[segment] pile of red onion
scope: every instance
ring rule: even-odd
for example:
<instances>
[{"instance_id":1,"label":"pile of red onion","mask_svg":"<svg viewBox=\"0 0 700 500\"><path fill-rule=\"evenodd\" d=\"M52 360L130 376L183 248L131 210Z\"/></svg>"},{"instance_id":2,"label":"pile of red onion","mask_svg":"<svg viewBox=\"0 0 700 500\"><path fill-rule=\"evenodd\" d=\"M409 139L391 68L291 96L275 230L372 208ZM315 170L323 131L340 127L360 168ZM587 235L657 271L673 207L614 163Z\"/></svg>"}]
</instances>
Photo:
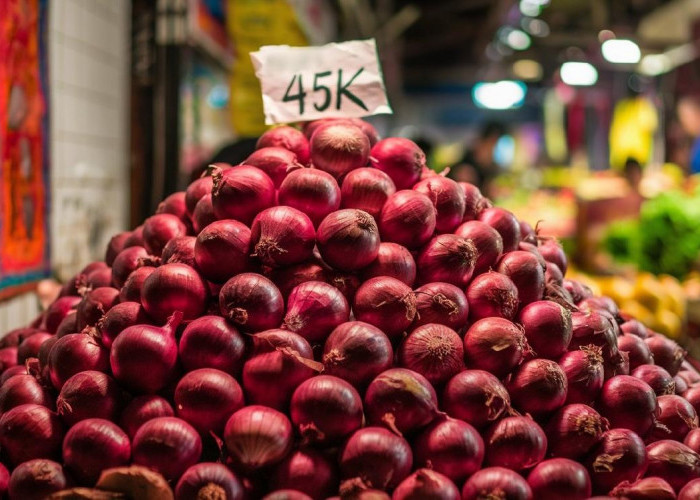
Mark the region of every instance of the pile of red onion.
<instances>
[{"instance_id":1,"label":"pile of red onion","mask_svg":"<svg viewBox=\"0 0 700 500\"><path fill-rule=\"evenodd\" d=\"M145 491L149 498L388 499L586 499L591 497L698 498L700 487L700 377L678 345L619 311L610 299L594 297L582 284L564 278L568 262L557 241L537 235L528 224L484 198L476 187L432 173L419 146L407 139L380 139L371 125L358 119L325 119L298 127L271 128L258 143L258 150L242 165L217 164L182 192L171 194L142 226L111 238L104 262L92 262L64 287L60 298L27 327L5 333L0 342L0 498L43 498L70 487L80 488L64 498L102 498L92 488L130 495Z\"/></svg>"}]
</instances>

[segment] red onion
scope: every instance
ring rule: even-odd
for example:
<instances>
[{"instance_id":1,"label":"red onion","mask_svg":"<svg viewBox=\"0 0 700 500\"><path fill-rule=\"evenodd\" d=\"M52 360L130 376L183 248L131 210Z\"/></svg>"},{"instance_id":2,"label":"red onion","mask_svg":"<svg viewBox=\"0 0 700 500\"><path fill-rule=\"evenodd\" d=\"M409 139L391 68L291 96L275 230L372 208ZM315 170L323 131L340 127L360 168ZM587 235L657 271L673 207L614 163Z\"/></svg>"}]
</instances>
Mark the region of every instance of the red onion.
<instances>
[{"instance_id":1,"label":"red onion","mask_svg":"<svg viewBox=\"0 0 700 500\"><path fill-rule=\"evenodd\" d=\"M384 425L398 433L405 434L412 432L430 423L437 414L437 397L432 386L424 376L411 370L402 368L392 368L380 374L371 382L366 391L364 400L365 414L369 423L373 425Z\"/></svg>"},{"instance_id":2,"label":"red onion","mask_svg":"<svg viewBox=\"0 0 700 500\"><path fill-rule=\"evenodd\" d=\"M94 485L103 470L128 464L131 454L131 445L128 437L115 423L99 418L91 418L76 423L67 433L63 442L63 458L66 467L81 484Z\"/></svg>"},{"instance_id":3,"label":"red onion","mask_svg":"<svg viewBox=\"0 0 700 500\"><path fill-rule=\"evenodd\" d=\"M179 263L186 264L192 267L196 266L194 250L196 238L192 236L179 236L169 240L163 249L161 256L162 263Z\"/></svg>"},{"instance_id":4,"label":"red onion","mask_svg":"<svg viewBox=\"0 0 700 500\"><path fill-rule=\"evenodd\" d=\"M660 414L658 418L658 424L653 430L647 442L651 442L664 439L670 439L682 442L688 433L692 430L698 428L698 416L692 405L686 400L680 396L673 395L662 395L658 397L658 403L660 410Z\"/></svg>"},{"instance_id":5,"label":"red onion","mask_svg":"<svg viewBox=\"0 0 700 500\"><path fill-rule=\"evenodd\" d=\"M392 366L393 350L388 337L379 329L367 323L356 321L344 323L335 328L325 342L323 357L324 370L326 374L333 375L349 382L357 388L362 389L375 377Z\"/></svg>"},{"instance_id":6,"label":"red onion","mask_svg":"<svg viewBox=\"0 0 700 500\"><path fill-rule=\"evenodd\" d=\"M547 439L541 427L529 417L514 416L504 418L495 423L489 428L484 436L486 451L486 463L490 466L499 466L508 468L516 471L529 468L542 461L545 455L547 444Z\"/></svg>"},{"instance_id":7,"label":"red onion","mask_svg":"<svg viewBox=\"0 0 700 500\"><path fill-rule=\"evenodd\" d=\"M552 284L557 286L561 288L563 284L563 276L564 276L556 265L550 262L546 262L545 277L545 283L551 287Z\"/></svg>"},{"instance_id":8,"label":"red onion","mask_svg":"<svg viewBox=\"0 0 700 500\"><path fill-rule=\"evenodd\" d=\"M700 497L700 479L694 479L685 485L680 491L677 498L679 500L695 500Z\"/></svg>"},{"instance_id":9,"label":"red onion","mask_svg":"<svg viewBox=\"0 0 700 500\"><path fill-rule=\"evenodd\" d=\"M325 280L330 284L338 289L345 296L349 303L353 302L357 291L362 283L358 275L348 272L344 272L335 270L331 270L327 272Z\"/></svg>"},{"instance_id":10,"label":"red onion","mask_svg":"<svg viewBox=\"0 0 700 500\"><path fill-rule=\"evenodd\" d=\"M413 186L413 189L426 195L432 202L436 210L436 231L440 233L448 233L453 232L462 221L465 209L465 196L464 191L455 181L439 175L430 177L420 181Z\"/></svg>"},{"instance_id":11,"label":"red onion","mask_svg":"<svg viewBox=\"0 0 700 500\"><path fill-rule=\"evenodd\" d=\"M672 487L664 480L658 477L647 477L631 483L628 481L622 482L613 489L610 494L617 498L624 498L630 500L676 500L676 495Z\"/></svg>"},{"instance_id":12,"label":"red onion","mask_svg":"<svg viewBox=\"0 0 700 500\"><path fill-rule=\"evenodd\" d=\"M617 338L618 348L621 352L627 352L629 356L630 369L633 370L642 365L653 364L653 358L647 344L639 337L630 333L625 333Z\"/></svg>"},{"instance_id":13,"label":"red onion","mask_svg":"<svg viewBox=\"0 0 700 500\"><path fill-rule=\"evenodd\" d=\"M242 367L245 350L245 342L243 337L236 328L228 323L222 318L218 316L203 316L187 324L180 339L178 349L180 361L187 372L201 368L214 368L235 376L239 373Z\"/></svg>"},{"instance_id":14,"label":"red onion","mask_svg":"<svg viewBox=\"0 0 700 500\"><path fill-rule=\"evenodd\" d=\"M537 301L529 304L522 309L519 316L519 321L523 326L528 343L539 357L555 359L565 353L572 337L572 324L571 313L559 304L551 301Z\"/></svg>"},{"instance_id":15,"label":"red onion","mask_svg":"<svg viewBox=\"0 0 700 500\"><path fill-rule=\"evenodd\" d=\"M9 379L5 380L0 388L0 415L19 405L30 404L34 404L44 406L50 409L54 408L54 402L52 397L48 390L41 385L34 376L26 374L26 368L22 367L24 374L15 375Z\"/></svg>"},{"instance_id":16,"label":"red onion","mask_svg":"<svg viewBox=\"0 0 700 500\"><path fill-rule=\"evenodd\" d=\"M132 246L144 246L143 237L143 225L139 225L131 231L131 233L124 243L124 247L125 249Z\"/></svg>"},{"instance_id":17,"label":"red onion","mask_svg":"<svg viewBox=\"0 0 700 500\"><path fill-rule=\"evenodd\" d=\"M529 252L523 251L514 251L504 254L500 259L497 266L497 270L511 279L518 290L518 297L521 307L532 302L542 300L544 292L544 268L540 264L536 256Z\"/></svg>"},{"instance_id":18,"label":"red onion","mask_svg":"<svg viewBox=\"0 0 700 500\"><path fill-rule=\"evenodd\" d=\"M83 329L87 326L93 326L112 307L119 302L119 290L109 287L99 287L86 293L82 300L77 307L76 325L79 330Z\"/></svg>"},{"instance_id":19,"label":"red onion","mask_svg":"<svg viewBox=\"0 0 700 500\"><path fill-rule=\"evenodd\" d=\"M280 206L267 209L258 214L253 223L250 234L250 245L253 251L253 256L258 258L263 264L274 267L287 266L303 262L312 256L315 240L315 232L313 224L307 215L293 207Z\"/></svg>"},{"instance_id":20,"label":"red onion","mask_svg":"<svg viewBox=\"0 0 700 500\"><path fill-rule=\"evenodd\" d=\"M469 285L466 292L469 305L469 317L472 322L491 317L500 317L509 320L513 319L518 309L518 289L509 277L497 272L490 271L475 277Z\"/></svg>"},{"instance_id":21,"label":"red onion","mask_svg":"<svg viewBox=\"0 0 700 500\"><path fill-rule=\"evenodd\" d=\"M191 466L198 462L202 449L202 444L200 438L195 429L183 420L173 417L159 417L147 421L137 430L132 443L132 463L143 465L161 474L168 480L176 480Z\"/></svg>"},{"instance_id":22,"label":"red onion","mask_svg":"<svg viewBox=\"0 0 700 500\"><path fill-rule=\"evenodd\" d=\"M408 328L414 320L416 312L416 297L412 289L402 282L394 278L386 277L377 277L364 282L357 291L353 305L353 311L356 319L374 325L384 332L391 339L398 338L404 330Z\"/></svg>"},{"instance_id":23,"label":"red onion","mask_svg":"<svg viewBox=\"0 0 700 500\"><path fill-rule=\"evenodd\" d=\"M334 329L341 324L349 320L350 308L346 299L338 289L324 282L314 281L309 281L299 285L292 290L287 301L287 313L284 320L285 327L290 330L301 335L311 342L323 342Z\"/></svg>"},{"instance_id":24,"label":"red onion","mask_svg":"<svg viewBox=\"0 0 700 500\"><path fill-rule=\"evenodd\" d=\"M262 500L312 500L312 498L304 493L296 490L287 489L285 490L279 490L269 493L262 498Z\"/></svg>"},{"instance_id":25,"label":"red onion","mask_svg":"<svg viewBox=\"0 0 700 500\"><path fill-rule=\"evenodd\" d=\"M235 220L220 220L210 224L200 231L197 237L195 245L195 258L198 268L204 277L216 283L222 283L232 277L250 268L249 255L251 248L251 231L243 224Z\"/></svg>"},{"instance_id":26,"label":"red onion","mask_svg":"<svg viewBox=\"0 0 700 500\"><path fill-rule=\"evenodd\" d=\"M530 244L537 245L537 237L535 229L531 225L531 224L524 220L519 221L520 228L521 240Z\"/></svg>"},{"instance_id":27,"label":"red onion","mask_svg":"<svg viewBox=\"0 0 700 500\"><path fill-rule=\"evenodd\" d=\"M466 421L480 429L510 412L510 396L501 382L492 374L482 370L465 370L451 378L444 389L441 400L442 408L452 417Z\"/></svg>"},{"instance_id":28,"label":"red onion","mask_svg":"<svg viewBox=\"0 0 700 500\"><path fill-rule=\"evenodd\" d=\"M468 221L459 226L454 232L458 236L471 240L475 247L477 252L474 273L477 275L485 272L494 266L503 252L503 242L501 236L494 228L483 222L477 221Z\"/></svg>"},{"instance_id":29,"label":"red onion","mask_svg":"<svg viewBox=\"0 0 700 500\"><path fill-rule=\"evenodd\" d=\"M678 373L678 375L683 377L690 386L692 386L700 382L700 374L685 360L682 365L682 369Z\"/></svg>"},{"instance_id":30,"label":"red onion","mask_svg":"<svg viewBox=\"0 0 700 500\"><path fill-rule=\"evenodd\" d=\"M435 471L444 475L457 484L462 484L464 480L480 469L484 456L484 442L474 427L464 421L450 418L445 419L438 419L416 437L413 444L415 465L421 467L430 467Z\"/></svg>"},{"instance_id":31,"label":"red onion","mask_svg":"<svg viewBox=\"0 0 700 500\"><path fill-rule=\"evenodd\" d=\"M112 275L111 268L106 267L104 268L97 269L86 275L81 275L78 281L79 285L87 288L94 289L100 287L110 287L112 284Z\"/></svg>"},{"instance_id":32,"label":"red onion","mask_svg":"<svg viewBox=\"0 0 700 500\"><path fill-rule=\"evenodd\" d=\"M104 348L92 336L81 333L67 335L58 339L49 353L48 366L52 385L59 390L70 377L85 370L107 371L109 367L109 351Z\"/></svg>"},{"instance_id":33,"label":"red onion","mask_svg":"<svg viewBox=\"0 0 700 500\"><path fill-rule=\"evenodd\" d=\"M378 219L388 197L396 192L396 188L391 178L385 173L375 168L363 168L354 169L346 175L342 183L341 190L341 204L342 208L352 208L364 210L376 219Z\"/></svg>"},{"instance_id":34,"label":"red onion","mask_svg":"<svg viewBox=\"0 0 700 500\"><path fill-rule=\"evenodd\" d=\"M700 386L696 385L684 392L682 396L693 405L697 412L700 408Z\"/></svg>"},{"instance_id":35,"label":"red onion","mask_svg":"<svg viewBox=\"0 0 700 500\"><path fill-rule=\"evenodd\" d=\"M655 394L648 384L634 377L626 375L618 375L608 380L604 385L601 391L598 408L602 415L609 419L612 427L621 427L629 429L644 437L648 431L655 425L659 410Z\"/></svg>"},{"instance_id":36,"label":"red onion","mask_svg":"<svg viewBox=\"0 0 700 500\"><path fill-rule=\"evenodd\" d=\"M217 220L214 210L212 200L212 194L207 194L198 201L192 214L192 221L194 233L198 235L205 227Z\"/></svg>"},{"instance_id":37,"label":"red onion","mask_svg":"<svg viewBox=\"0 0 700 500\"><path fill-rule=\"evenodd\" d=\"M186 191L180 191L168 195L163 201L159 203L156 210L156 214L160 214L165 213L177 216L181 221L187 225L189 224L189 220L186 202Z\"/></svg>"},{"instance_id":38,"label":"red onion","mask_svg":"<svg viewBox=\"0 0 700 500\"><path fill-rule=\"evenodd\" d=\"M602 354L604 361L615 363L620 360L619 350L617 344L617 337L611 323L607 317L602 314L595 312L581 313L583 312L574 312L572 315L572 323L573 335L569 347L572 350L581 346L594 345L599 346L603 348Z\"/></svg>"},{"instance_id":39,"label":"red onion","mask_svg":"<svg viewBox=\"0 0 700 500\"><path fill-rule=\"evenodd\" d=\"M32 459L39 458L50 458L59 457L64 430L58 415L44 406L35 404L23 404L6 411L0 418L0 445L5 456L9 459L9 463L15 466Z\"/></svg>"},{"instance_id":40,"label":"red onion","mask_svg":"<svg viewBox=\"0 0 700 500\"><path fill-rule=\"evenodd\" d=\"M47 332L38 332L24 339L18 347L17 352L17 362L23 365L28 358L36 357L42 344L47 340L54 337L53 335Z\"/></svg>"},{"instance_id":41,"label":"red onion","mask_svg":"<svg viewBox=\"0 0 700 500\"><path fill-rule=\"evenodd\" d=\"M558 267L562 274L566 274L568 266L568 260L561 245L553 238L549 238L540 241L538 248L539 252L545 260L554 264Z\"/></svg>"},{"instance_id":42,"label":"red onion","mask_svg":"<svg viewBox=\"0 0 700 500\"><path fill-rule=\"evenodd\" d=\"M407 441L390 431L380 427L366 427L355 432L346 442L339 455L341 474L342 479L358 479L373 488L386 489L394 488L406 477L410 474L413 460L411 449Z\"/></svg>"},{"instance_id":43,"label":"red onion","mask_svg":"<svg viewBox=\"0 0 700 500\"><path fill-rule=\"evenodd\" d=\"M164 327L159 327L148 325L137 325L127 328L117 337L112 346L110 354L110 362L113 374L117 381L135 391L143 393L154 393L161 390L173 379L177 366L177 346L175 338L175 331L182 319L181 313L175 313Z\"/></svg>"},{"instance_id":44,"label":"red onion","mask_svg":"<svg viewBox=\"0 0 700 500\"><path fill-rule=\"evenodd\" d=\"M685 379L679 375L674 376L675 394L680 395L687 391L689 386L688 385ZM1 383L1 378L0 381Z\"/></svg>"},{"instance_id":45,"label":"red onion","mask_svg":"<svg viewBox=\"0 0 700 500\"><path fill-rule=\"evenodd\" d=\"M219 295L219 302L221 314L243 330L255 332L279 327L282 322L284 311L284 301L279 291L271 281L263 276L255 273L243 273L229 279L222 288Z\"/></svg>"},{"instance_id":46,"label":"red onion","mask_svg":"<svg viewBox=\"0 0 700 500\"><path fill-rule=\"evenodd\" d=\"M21 375L25 375L28 373L26 366L22 365L19 365L8 368L0 376L0 388L11 378ZM42 346L46 344L45 342ZM0 409L0 414L2 411ZM55 335L53 338L55 339Z\"/></svg>"},{"instance_id":47,"label":"red onion","mask_svg":"<svg viewBox=\"0 0 700 500\"><path fill-rule=\"evenodd\" d=\"M174 411L167 400L159 396L153 395L143 395L135 398L125 407L121 414L119 424L127 433L132 440L140 427L146 422L155 418L164 417L174 417Z\"/></svg>"},{"instance_id":48,"label":"red onion","mask_svg":"<svg viewBox=\"0 0 700 500\"><path fill-rule=\"evenodd\" d=\"M55 334L60 324L67 315L75 310L80 302L82 298L73 296L67 296L65 297L61 297L52 303L47 310L45 319L46 325L46 332Z\"/></svg>"},{"instance_id":49,"label":"red onion","mask_svg":"<svg viewBox=\"0 0 700 500\"><path fill-rule=\"evenodd\" d=\"M139 302L128 302L121 302L110 309L97 323L97 329L100 334L100 339L102 343L106 348L110 348L115 338L126 328L138 324L148 324L152 321Z\"/></svg>"},{"instance_id":50,"label":"red onion","mask_svg":"<svg viewBox=\"0 0 700 500\"><path fill-rule=\"evenodd\" d=\"M234 219L246 225L250 225L256 215L261 211L275 204L275 186L270 177L261 170L255 167L242 165L224 171L218 170L213 173L214 183L212 191L212 205L217 219Z\"/></svg>"},{"instance_id":51,"label":"red onion","mask_svg":"<svg viewBox=\"0 0 700 500\"><path fill-rule=\"evenodd\" d=\"M443 384L456 374L464 370L464 349L462 340L454 330L441 324L427 324L417 328L402 342L398 351L398 362L399 366L410 369L422 375L432 384L436 386Z\"/></svg>"},{"instance_id":52,"label":"red onion","mask_svg":"<svg viewBox=\"0 0 700 500\"><path fill-rule=\"evenodd\" d=\"M577 281L565 279L563 285L564 287L572 296L574 303L577 303L586 298L592 296L592 292L589 287Z\"/></svg>"},{"instance_id":53,"label":"red onion","mask_svg":"<svg viewBox=\"0 0 700 500\"><path fill-rule=\"evenodd\" d=\"M174 490L176 500L186 500L215 498L230 500L244 500L244 487L236 476L223 464L208 462L203 462L190 467L183 473Z\"/></svg>"},{"instance_id":54,"label":"red onion","mask_svg":"<svg viewBox=\"0 0 700 500\"><path fill-rule=\"evenodd\" d=\"M654 363L666 369L671 376L675 376L678 372L685 356L685 352L676 342L661 335L655 335L644 339L653 356Z\"/></svg>"},{"instance_id":55,"label":"red onion","mask_svg":"<svg viewBox=\"0 0 700 500\"><path fill-rule=\"evenodd\" d=\"M586 461L593 485L594 491L602 493L609 491L622 481L633 481L642 476L647 468L647 458L644 443L638 435L629 429L618 428L606 431L603 435L601 440L593 449Z\"/></svg>"},{"instance_id":56,"label":"red onion","mask_svg":"<svg viewBox=\"0 0 700 500\"><path fill-rule=\"evenodd\" d=\"M660 366L654 365L645 365L638 366L631 374L632 376L644 381L649 385L657 396L675 394L675 383L673 378L665 369Z\"/></svg>"},{"instance_id":57,"label":"red onion","mask_svg":"<svg viewBox=\"0 0 700 500\"><path fill-rule=\"evenodd\" d=\"M276 188L278 189L288 174L295 170L304 167L297 160L297 155L292 151L286 148L273 146L260 148L253 152L242 164L254 166L258 168L267 174L272 180Z\"/></svg>"},{"instance_id":58,"label":"red onion","mask_svg":"<svg viewBox=\"0 0 700 500\"><path fill-rule=\"evenodd\" d=\"M400 244L410 249L416 249L429 241L435 231L436 221L436 211L429 198L423 194L410 190L402 190L389 195L381 211L378 221L382 240Z\"/></svg>"},{"instance_id":59,"label":"red onion","mask_svg":"<svg viewBox=\"0 0 700 500\"><path fill-rule=\"evenodd\" d=\"M522 476L511 470L501 467L488 467L477 472L467 480L462 490L462 500L504 499L511 500L530 500L533 498L531 489L527 482Z\"/></svg>"},{"instance_id":60,"label":"red onion","mask_svg":"<svg viewBox=\"0 0 700 500\"><path fill-rule=\"evenodd\" d=\"M567 392L567 380L563 371L555 361L538 358L525 362L514 371L507 387L514 405L518 409L533 415L541 415L555 410L565 403Z\"/></svg>"},{"instance_id":61,"label":"red onion","mask_svg":"<svg viewBox=\"0 0 700 500\"><path fill-rule=\"evenodd\" d=\"M339 179L355 168L366 167L370 151L370 145L369 140L362 130L352 124L343 122L331 122L320 127L312 134L310 141L311 161L314 167L327 172Z\"/></svg>"},{"instance_id":62,"label":"red onion","mask_svg":"<svg viewBox=\"0 0 700 500\"><path fill-rule=\"evenodd\" d=\"M150 217L144 222L143 229L144 246L149 254L157 256L161 255L163 249L168 241L176 237L185 236L187 232L187 228L177 216L170 214L163 213Z\"/></svg>"},{"instance_id":63,"label":"red onion","mask_svg":"<svg viewBox=\"0 0 700 500\"><path fill-rule=\"evenodd\" d=\"M496 229L502 238L503 248L503 252L510 252L516 250L520 241L520 226L518 221L514 215L507 210L500 208L487 208L480 212L479 216L479 220Z\"/></svg>"},{"instance_id":64,"label":"red onion","mask_svg":"<svg viewBox=\"0 0 700 500\"><path fill-rule=\"evenodd\" d=\"M597 397L604 384L604 374L602 352L602 348L594 345L582 346L577 350L573 350L566 353L560 358L558 362L566 377L568 387L566 404L578 403L591 404Z\"/></svg>"},{"instance_id":65,"label":"red onion","mask_svg":"<svg viewBox=\"0 0 700 500\"><path fill-rule=\"evenodd\" d=\"M63 386L56 402L57 412L66 424L70 427L85 419L97 418L115 421L122 407L122 394L121 390L113 378L101 372L91 370L87 370L71 376Z\"/></svg>"},{"instance_id":66,"label":"red onion","mask_svg":"<svg viewBox=\"0 0 700 500\"><path fill-rule=\"evenodd\" d=\"M309 142L306 137L301 131L289 126L278 126L268 130L260 136L256 145L256 149L260 149L270 147L278 147L286 149L295 153L299 162L305 165L309 163L310 155L309 146Z\"/></svg>"},{"instance_id":67,"label":"red onion","mask_svg":"<svg viewBox=\"0 0 700 500\"><path fill-rule=\"evenodd\" d=\"M567 458L555 458L539 463L530 473L527 479L533 493L533 497L539 500L559 500L563 498L575 500L587 500L591 494L591 483L588 472L582 465Z\"/></svg>"},{"instance_id":68,"label":"red onion","mask_svg":"<svg viewBox=\"0 0 700 500\"><path fill-rule=\"evenodd\" d=\"M143 284L150 274L155 271L156 268L151 266L143 266L136 269L129 275L120 291L119 298L121 303L129 301L134 302L141 302L141 292Z\"/></svg>"},{"instance_id":69,"label":"red onion","mask_svg":"<svg viewBox=\"0 0 700 500\"><path fill-rule=\"evenodd\" d=\"M77 333L77 313L74 309L74 311L69 312L61 322L56 330L55 337L59 338L71 333Z\"/></svg>"},{"instance_id":70,"label":"red onion","mask_svg":"<svg viewBox=\"0 0 700 500\"><path fill-rule=\"evenodd\" d=\"M202 315L205 309L208 292L206 284L196 270L189 266L175 263L160 266L147 277L142 286L142 303L147 313L157 321L164 322L176 311L181 312L184 320L193 319Z\"/></svg>"},{"instance_id":71,"label":"red onion","mask_svg":"<svg viewBox=\"0 0 700 500\"><path fill-rule=\"evenodd\" d=\"M550 419L544 429L549 443L548 453L552 456L574 459L579 459L601 440L603 433L607 431L609 426L607 419L601 417L599 413L589 406L582 404L567 404L556 412Z\"/></svg>"},{"instance_id":72,"label":"red onion","mask_svg":"<svg viewBox=\"0 0 700 500\"><path fill-rule=\"evenodd\" d=\"M640 322L634 319L631 319L626 321L620 325L620 330L624 333L633 335L643 339L647 338L648 334L647 328Z\"/></svg>"},{"instance_id":73,"label":"red onion","mask_svg":"<svg viewBox=\"0 0 700 500\"><path fill-rule=\"evenodd\" d=\"M316 228L323 219L331 213L338 210L341 205L341 191L335 178L323 170L304 168L290 173L281 184L278 195L279 204L295 208L308 216Z\"/></svg>"},{"instance_id":74,"label":"red onion","mask_svg":"<svg viewBox=\"0 0 700 500\"><path fill-rule=\"evenodd\" d=\"M460 492L452 481L444 475L431 469L423 468L418 470L403 480L396 488L392 496L392 500L403 500L429 498L437 498L447 500L461 500Z\"/></svg>"},{"instance_id":75,"label":"red onion","mask_svg":"<svg viewBox=\"0 0 700 500\"><path fill-rule=\"evenodd\" d=\"M125 244L127 240L131 235L131 231L125 231L116 234L110 238L105 252L105 256L104 260L106 265L111 267L117 255L125 248Z\"/></svg>"},{"instance_id":76,"label":"red onion","mask_svg":"<svg viewBox=\"0 0 700 500\"><path fill-rule=\"evenodd\" d=\"M6 347L0 349L0 373L4 372L5 370L9 368L17 365L17 347Z\"/></svg>"},{"instance_id":77,"label":"red onion","mask_svg":"<svg viewBox=\"0 0 700 500\"><path fill-rule=\"evenodd\" d=\"M212 433L220 435L230 415L239 409L244 405L243 392L236 380L230 375L219 370L211 368L201 368L185 374L180 380L175 388L174 399L177 416L192 425L200 434L205 435Z\"/></svg>"},{"instance_id":78,"label":"red onion","mask_svg":"<svg viewBox=\"0 0 700 500\"><path fill-rule=\"evenodd\" d=\"M694 479L700 478L700 455L685 445L679 442L668 439L655 442L647 446L648 467L646 473L647 476L657 476L667 481L677 493L682 488L690 481Z\"/></svg>"},{"instance_id":79,"label":"red onion","mask_svg":"<svg viewBox=\"0 0 700 500\"><path fill-rule=\"evenodd\" d=\"M457 182L462 188L465 194L465 210L463 220L465 222L478 219L483 210L491 207L490 201L483 196L478 187L470 183L464 182Z\"/></svg>"},{"instance_id":80,"label":"red onion","mask_svg":"<svg viewBox=\"0 0 700 500\"><path fill-rule=\"evenodd\" d=\"M44 500L53 494L68 487L69 481L65 474L61 465L51 460L43 459L35 459L23 463L14 469L10 478L8 488L9 498L13 500Z\"/></svg>"},{"instance_id":81,"label":"red onion","mask_svg":"<svg viewBox=\"0 0 700 500\"><path fill-rule=\"evenodd\" d=\"M448 283L437 282L424 285L415 290L416 302L416 316L412 327L416 328L431 323L442 324L456 331L461 331L467 323L469 307L465 294L457 287Z\"/></svg>"},{"instance_id":82,"label":"red onion","mask_svg":"<svg viewBox=\"0 0 700 500\"><path fill-rule=\"evenodd\" d=\"M465 287L472 276L476 257L476 249L471 241L452 234L440 234L429 241L421 250L417 258L418 276L418 283L423 284L434 282L446 282L461 287Z\"/></svg>"},{"instance_id":83,"label":"red onion","mask_svg":"<svg viewBox=\"0 0 700 500\"><path fill-rule=\"evenodd\" d=\"M273 269L268 276L276 285L284 297L288 296L292 289L302 283L310 281L326 281L326 270L313 260L296 265L282 268Z\"/></svg>"},{"instance_id":84,"label":"red onion","mask_svg":"<svg viewBox=\"0 0 700 500\"><path fill-rule=\"evenodd\" d=\"M337 491L337 475L334 463L319 452L309 449L298 449L291 452L281 463L276 466L271 478L272 487L276 489L290 489L297 490L314 498L327 498Z\"/></svg>"},{"instance_id":85,"label":"red onion","mask_svg":"<svg viewBox=\"0 0 700 500\"><path fill-rule=\"evenodd\" d=\"M292 425L285 415L271 408L257 405L251 405L240 409L231 416L225 426L224 439L227 449L236 467L247 472L253 472L281 461L291 451L293 439Z\"/></svg>"},{"instance_id":86,"label":"red onion","mask_svg":"<svg viewBox=\"0 0 700 500\"><path fill-rule=\"evenodd\" d=\"M206 195L211 194L213 183L213 178L208 175L207 176L201 177L192 182L187 188L185 192L185 202L188 214L192 216L195 210L197 203Z\"/></svg>"},{"instance_id":87,"label":"red onion","mask_svg":"<svg viewBox=\"0 0 700 500\"><path fill-rule=\"evenodd\" d=\"M688 432L683 440L683 443L697 453L700 453L700 429L694 428Z\"/></svg>"},{"instance_id":88,"label":"red onion","mask_svg":"<svg viewBox=\"0 0 700 500\"><path fill-rule=\"evenodd\" d=\"M522 361L524 352L528 347L523 331L513 323L503 318L484 318L471 325L464 338L466 361L469 368L483 369L499 377L504 377L514 369Z\"/></svg>"},{"instance_id":89,"label":"red onion","mask_svg":"<svg viewBox=\"0 0 700 500\"><path fill-rule=\"evenodd\" d=\"M381 140L374 145L370 152L370 161L373 166L386 173L392 180L398 189L409 189L420 180L422 170L426 165L425 153L412 141L405 138L393 137Z\"/></svg>"},{"instance_id":90,"label":"red onion","mask_svg":"<svg viewBox=\"0 0 700 500\"><path fill-rule=\"evenodd\" d=\"M367 266L377 258L380 241L377 226L373 218L365 211L353 209L343 209L332 213L325 217L318 227L317 238L317 245L323 260L334 268L346 271L355 271Z\"/></svg>"},{"instance_id":91,"label":"red onion","mask_svg":"<svg viewBox=\"0 0 700 500\"><path fill-rule=\"evenodd\" d=\"M404 247L395 243L385 242L380 244L377 258L368 266L362 270L362 277L364 281L374 277L387 276L400 280L410 287L414 284L416 277L416 264L414 259L410 252Z\"/></svg>"},{"instance_id":92,"label":"red onion","mask_svg":"<svg viewBox=\"0 0 700 500\"><path fill-rule=\"evenodd\" d=\"M361 427L363 423L362 401L358 392L347 382L337 377L326 375L321 375L309 379L299 385L292 397L290 405L290 412L291 420L304 442L322 444L337 443Z\"/></svg>"}]
</instances>

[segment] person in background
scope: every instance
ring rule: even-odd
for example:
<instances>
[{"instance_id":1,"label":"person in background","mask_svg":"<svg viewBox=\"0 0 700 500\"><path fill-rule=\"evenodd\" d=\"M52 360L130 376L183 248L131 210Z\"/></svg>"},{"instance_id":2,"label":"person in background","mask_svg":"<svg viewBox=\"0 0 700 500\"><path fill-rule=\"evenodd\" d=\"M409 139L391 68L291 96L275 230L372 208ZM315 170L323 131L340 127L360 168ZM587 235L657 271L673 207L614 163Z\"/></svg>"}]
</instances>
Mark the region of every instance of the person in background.
<instances>
[{"instance_id":1,"label":"person in background","mask_svg":"<svg viewBox=\"0 0 700 500\"><path fill-rule=\"evenodd\" d=\"M448 177L459 182L469 182L480 188L483 192L487 193L489 184L496 176L498 172L498 167L494 160L494 151L497 143L500 138L505 132L504 128L500 123L492 122L488 122L482 129L475 143L467 150L459 163L451 168Z\"/></svg>"}]
</instances>

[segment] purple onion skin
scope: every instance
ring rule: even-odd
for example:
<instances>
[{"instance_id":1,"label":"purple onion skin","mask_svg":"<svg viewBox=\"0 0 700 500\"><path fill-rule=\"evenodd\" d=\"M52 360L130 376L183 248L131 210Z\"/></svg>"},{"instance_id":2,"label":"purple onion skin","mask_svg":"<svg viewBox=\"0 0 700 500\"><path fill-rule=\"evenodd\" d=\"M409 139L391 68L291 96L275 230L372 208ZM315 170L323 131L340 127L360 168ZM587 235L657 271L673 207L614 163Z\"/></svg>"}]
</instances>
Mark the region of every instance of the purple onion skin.
<instances>
[{"instance_id":1,"label":"purple onion skin","mask_svg":"<svg viewBox=\"0 0 700 500\"><path fill-rule=\"evenodd\" d=\"M203 462L189 467L182 476L175 487L175 500L187 500L213 498L219 498L229 500L242 500L245 496L245 490L239 479L223 464L207 462Z\"/></svg>"}]
</instances>

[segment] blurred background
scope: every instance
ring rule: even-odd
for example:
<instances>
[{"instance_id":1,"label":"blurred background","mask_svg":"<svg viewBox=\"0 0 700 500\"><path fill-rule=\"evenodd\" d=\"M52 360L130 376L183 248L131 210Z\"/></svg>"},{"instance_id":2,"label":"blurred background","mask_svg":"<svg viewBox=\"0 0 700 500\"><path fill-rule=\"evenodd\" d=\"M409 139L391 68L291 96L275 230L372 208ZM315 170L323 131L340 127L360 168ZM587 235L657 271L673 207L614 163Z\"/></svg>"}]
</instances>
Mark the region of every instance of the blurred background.
<instances>
[{"instance_id":1,"label":"blurred background","mask_svg":"<svg viewBox=\"0 0 700 500\"><path fill-rule=\"evenodd\" d=\"M384 136L408 136L424 148L432 168L478 185L492 199L539 228L540 235L561 239L575 265L574 274L652 327L675 338L700 336L700 181L700 2L692 0L157 0L0 0L0 144L0 332L28 322L57 289L53 280L65 280L92 260L101 259L110 235L139 224L167 194L183 189L226 145L245 158L264 129L260 88L248 54L266 44L319 45L334 41L376 38L393 114L369 118Z\"/></svg>"}]
</instances>

